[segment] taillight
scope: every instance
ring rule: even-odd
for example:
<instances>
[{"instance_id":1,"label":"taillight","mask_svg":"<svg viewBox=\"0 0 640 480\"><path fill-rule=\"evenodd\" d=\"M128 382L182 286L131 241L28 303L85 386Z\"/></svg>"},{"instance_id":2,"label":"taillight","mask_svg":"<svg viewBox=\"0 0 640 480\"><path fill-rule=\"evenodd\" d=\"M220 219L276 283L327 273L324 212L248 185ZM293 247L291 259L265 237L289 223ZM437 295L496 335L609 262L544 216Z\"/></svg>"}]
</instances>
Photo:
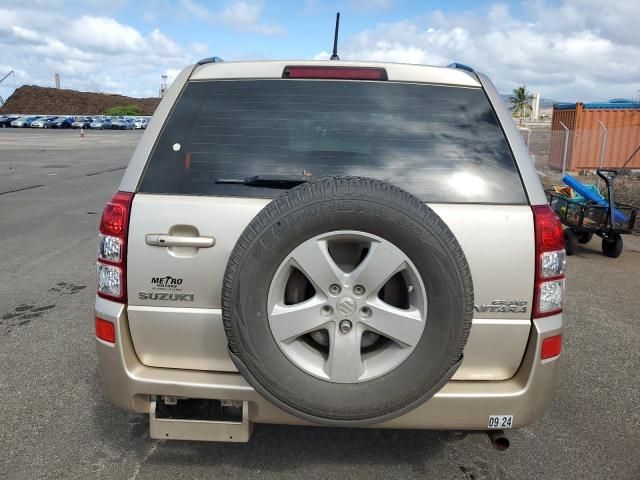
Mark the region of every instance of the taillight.
<instances>
[{"instance_id":1,"label":"taillight","mask_svg":"<svg viewBox=\"0 0 640 480\"><path fill-rule=\"evenodd\" d=\"M359 80L384 81L388 80L387 72L384 68L368 67L351 67L329 66L286 66L283 71L282 78L313 79L326 79Z\"/></svg>"},{"instance_id":2,"label":"taillight","mask_svg":"<svg viewBox=\"0 0 640 480\"><path fill-rule=\"evenodd\" d=\"M97 264L97 273L98 281L97 292L99 296L122 303L126 303L126 251L128 224L133 194L128 192L117 192L105 206L101 219L100 225L99 244Z\"/></svg>"},{"instance_id":3,"label":"taillight","mask_svg":"<svg viewBox=\"0 0 640 480\"><path fill-rule=\"evenodd\" d=\"M95 317L95 330L97 338L110 343L115 343L115 325L111 322L98 317Z\"/></svg>"},{"instance_id":4,"label":"taillight","mask_svg":"<svg viewBox=\"0 0 640 480\"><path fill-rule=\"evenodd\" d=\"M541 359L546 359L555 357L560 355L562 347L562 334L557 335L545 338L542 342L541 351Z\"/></svg>"},{"instance_id":5,"label":"taillight","mask_svg":"<svg viewBox=\"0 0 640 480\"><path fill-rule=\"evenodd\" d=\"M565 285L566 255L564 248L564 236L561 222L549 205L532 206L534 218L536 250L535 283L533 314L534 318L545 317L562 312L562 303Z\"/></svg>"}]
</instances>

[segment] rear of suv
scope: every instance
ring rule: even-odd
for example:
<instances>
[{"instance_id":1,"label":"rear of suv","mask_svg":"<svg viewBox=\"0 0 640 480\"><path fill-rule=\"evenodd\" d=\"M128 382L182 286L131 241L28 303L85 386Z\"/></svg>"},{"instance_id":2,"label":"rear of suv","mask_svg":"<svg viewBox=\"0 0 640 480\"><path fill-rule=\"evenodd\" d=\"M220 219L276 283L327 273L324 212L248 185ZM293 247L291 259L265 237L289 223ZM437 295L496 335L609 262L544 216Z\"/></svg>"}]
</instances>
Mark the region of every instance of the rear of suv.
<instances>
[{"instance_id":1,"label":"rear of suv","mask_svg":"<svg viewBox=\"0 0 640 480\"><path fill-rule=\"evenodd\" d=\"M223 62L209 58L183 70L168 91L142 137L117 192L105 208L101 222L95 319L99 363L108 395L118 406L150 414L151 435L156 438L248 441L253 423L309 424L418 429L487 430L523 427L540 417L552 395L561 346L565 259L562 226L548 206L536 172L508 111L488 78L464 66L437 67L369 62Z\"/></svg>"}]
</instances>

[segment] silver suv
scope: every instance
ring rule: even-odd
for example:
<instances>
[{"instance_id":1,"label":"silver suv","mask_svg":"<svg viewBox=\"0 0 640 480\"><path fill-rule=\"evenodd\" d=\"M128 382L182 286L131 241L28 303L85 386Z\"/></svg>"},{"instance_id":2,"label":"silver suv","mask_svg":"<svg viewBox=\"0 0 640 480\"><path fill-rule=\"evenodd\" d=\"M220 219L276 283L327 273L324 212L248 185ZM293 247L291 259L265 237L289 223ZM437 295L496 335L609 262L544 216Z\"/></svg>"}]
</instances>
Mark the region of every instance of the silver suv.
<instances>
[{"instance_id":1,"label":"silver suv","mask_svg":"<svg viewBox=\"0 0 640 480\"><path fill-rule=\"evenodd\" d=\"M319 61L221 62L216 57L184 69L167 92L136 149L118 191L104 209L100 229L95 326L100 367L107 393L118 406L149 414L152 438L248 441L253 423L309 424L417 429L500 430L525 426L540 417L552 394L561 346L565 259L562 226L548 206L535 170L508 110L488 78L461 64L442 67L367 62Z\"/></svg>"}]
</instances>

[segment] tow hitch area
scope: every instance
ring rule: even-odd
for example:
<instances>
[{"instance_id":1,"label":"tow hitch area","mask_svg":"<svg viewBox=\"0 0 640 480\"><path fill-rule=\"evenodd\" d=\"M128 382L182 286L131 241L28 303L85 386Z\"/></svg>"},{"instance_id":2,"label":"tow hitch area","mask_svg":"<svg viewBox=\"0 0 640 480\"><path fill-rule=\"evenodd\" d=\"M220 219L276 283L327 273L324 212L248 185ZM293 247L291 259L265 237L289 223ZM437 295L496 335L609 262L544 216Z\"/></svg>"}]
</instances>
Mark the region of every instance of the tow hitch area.
<instances>
[{"instance_id":1,"label":"tow hitch area","mask_svg":"<svg viewBox=\"0 0 640 480\"><path fill-rule=\"evenodd\" d=\"M244 442L249 440L252 430L252 424L249 420L248 401L243 401L196 399L180 399L173 397L164 397L150 403L150 437L156 439L193 440L200 441Z\"/></svg>"}]
</instances>

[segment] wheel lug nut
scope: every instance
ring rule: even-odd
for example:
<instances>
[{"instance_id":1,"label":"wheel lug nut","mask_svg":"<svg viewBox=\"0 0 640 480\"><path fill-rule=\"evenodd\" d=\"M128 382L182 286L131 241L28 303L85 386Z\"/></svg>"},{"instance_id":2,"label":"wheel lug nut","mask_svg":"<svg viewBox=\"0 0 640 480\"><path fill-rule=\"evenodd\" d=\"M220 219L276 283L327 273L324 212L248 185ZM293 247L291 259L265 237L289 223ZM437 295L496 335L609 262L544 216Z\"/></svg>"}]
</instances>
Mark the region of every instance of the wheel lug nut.
<instances>
[{"instance_id":1,"label":"wheel lug nut","mask_svg":"<svg viewBox=\"0 0 640 480\"><path fill-rule=\"evenodd\" d=\"M340 331L344 334L346 334L350 332L352 328L352 325L350 321L348 320L342 320L339 325Z\"/></svg>"},{"instance_id":2,"label":"wheel lug nut","mask_svg":"<svg viewBox=\"0 0 640 480\"><path fill-rule=\"evenodd\" d=\"M321 314L326 317L330 316L333 312L333 308L330 306L326 305L322 307L321 308Z\"/></svg>"},{"instance_id":3,"label":"wheel lug nut","mask_svg":"<svg viewBox=\"0 0 640 480\"><path fill-rule=\"evenodd\" d=\"M357 285L353 287L353 290L354 294L358 296L362 296L365 292L365 288L361 285Z\"/></svg>"},{"instance_id":4,"label":"wheel lug nut","mask_svg":"<svg viewBox=\"0 0 640 480\"><path fill-rule=\"evenodd\" d=\"M372 312L370 308L365 306L360 309L360 312L363 317L370 317Z\"/></svg>"},{"instance_id":5,"label":"wheel lug nut","mask_svg":"<svg viewBox=\"0 0 640 480\"><path fill-rule=\"evenodd\" d=\"M332 284L329 288L329 292L333 295L337 295L341 292L341 288L340 286L336 284Z\"/></svg>"}]
</instances>

